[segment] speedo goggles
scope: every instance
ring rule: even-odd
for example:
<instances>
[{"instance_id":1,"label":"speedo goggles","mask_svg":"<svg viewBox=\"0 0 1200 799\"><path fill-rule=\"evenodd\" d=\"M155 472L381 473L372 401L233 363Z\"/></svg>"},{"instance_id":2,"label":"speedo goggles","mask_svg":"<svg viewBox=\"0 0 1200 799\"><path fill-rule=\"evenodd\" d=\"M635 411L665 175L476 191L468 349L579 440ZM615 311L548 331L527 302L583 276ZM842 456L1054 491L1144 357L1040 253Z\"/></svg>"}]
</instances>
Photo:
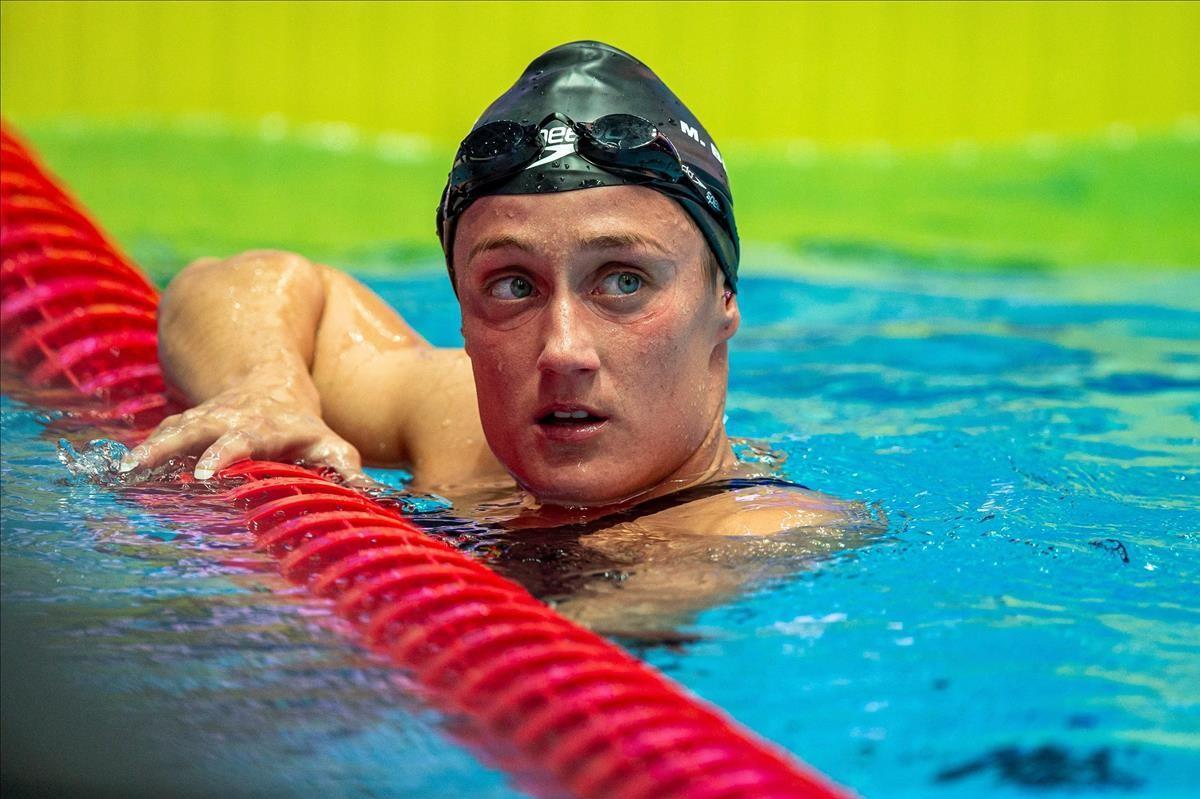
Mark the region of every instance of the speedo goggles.
<instances>
[{"instance_id":1,"label":"speedo goggles","mask_svg":"<svg viewBox=\"0 0 1200 799\"><path fill-rule=\"evenodd\" d=\"M456 220L474 200L500 192L500 188L525 171L545 165L544 173L535 174L534 191L557 191L613 184L645 185L677 200L697 223L733 287L736 278L737 238L730 197L718 181L683 162L676 147L652 122L640 116L622 113L606 114L589 123L577 122L556 111L535 125L503 120L486 123L470 133L460 145L437 214L437 232L450 264ZM554 164L564 149L619 180L606 180L572 177L555 179Z\"/></svg>"}]
</instances>

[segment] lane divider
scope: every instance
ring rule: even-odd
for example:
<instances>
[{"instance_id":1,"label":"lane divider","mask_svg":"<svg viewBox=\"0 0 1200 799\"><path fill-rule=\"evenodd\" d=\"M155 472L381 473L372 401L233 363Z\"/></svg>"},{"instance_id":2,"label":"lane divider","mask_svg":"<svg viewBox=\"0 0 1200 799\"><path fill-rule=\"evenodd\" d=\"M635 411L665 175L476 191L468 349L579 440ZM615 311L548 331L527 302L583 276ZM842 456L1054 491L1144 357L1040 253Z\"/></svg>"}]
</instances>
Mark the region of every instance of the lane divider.
<instances>
[{"instance_id":1,"label":"lane divider","mask_svg":"<svg viewBox=\"0 0 1200 799\"><path fill-rule=\"evenodd\" d=\"M541 789L590 799L831 799L850 795L607 640L555 613L523 588L421 530L399 512L300 466L247 460L224 470L217 476L236 485L216 498L242 510L258 549L276 559L282 576L331 601L337 614L349 622L360 642L388 659L419 686L423 696L444 712L467 717L491 741L489 749L515 751L523 764L536 766ZM4 364L33 388L68 388L95 401L94 419L121 425L130 444L174 409L157 358L156 325L157 291L4 125L0 127L0 326Z\"/></svg>"}]
</instances>

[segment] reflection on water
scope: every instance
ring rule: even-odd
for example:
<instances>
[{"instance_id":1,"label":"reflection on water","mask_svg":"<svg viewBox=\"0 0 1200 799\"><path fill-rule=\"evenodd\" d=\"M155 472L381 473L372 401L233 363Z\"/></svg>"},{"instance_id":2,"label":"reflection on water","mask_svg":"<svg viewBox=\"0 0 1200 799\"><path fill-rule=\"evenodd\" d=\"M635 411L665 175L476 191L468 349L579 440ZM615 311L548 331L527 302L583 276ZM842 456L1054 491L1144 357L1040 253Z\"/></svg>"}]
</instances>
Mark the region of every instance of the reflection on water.
<instances>
[{"instance_id":1,"label":"reflection on water","mask_svg":"<svg viewBox=\"0 0 1200 799\"><path fill-rule=\"evenodd\" d=\"M869 265L816 272L805 281L746 277L740 298L746 323L733 343L729 432L745 439L741 457L786 478L887 514L888 534L868 515L853 529L803 530L763 540L659 534L633 524L603 535L584 529L540 530L523 539L447 511L441 497L419 497L422 525L516 577L564 611L609 631L695 691L866 796L989 797L1035 788L1068 787L1074 796L1186 797L1200 778L1200 657L1195 491L1200 470L1200 277L1174 274L1125 286L1107 278L910 272ZM50 419L5 398L3 408L4 747L45 773L80 774L179 795L186 786L257 795L516 796L503 777L468 756L383 668L346 642L325 606L279 580L235 524L200 494L164 493L152 483L116 490L73 478L55 459L55 441L66 436L78 450L98 434L69 417ZM372 283L437 344L456 343L454 299L440 274ZM501 491L476 504L511 502Z\"/></svg>"}]
</instances>

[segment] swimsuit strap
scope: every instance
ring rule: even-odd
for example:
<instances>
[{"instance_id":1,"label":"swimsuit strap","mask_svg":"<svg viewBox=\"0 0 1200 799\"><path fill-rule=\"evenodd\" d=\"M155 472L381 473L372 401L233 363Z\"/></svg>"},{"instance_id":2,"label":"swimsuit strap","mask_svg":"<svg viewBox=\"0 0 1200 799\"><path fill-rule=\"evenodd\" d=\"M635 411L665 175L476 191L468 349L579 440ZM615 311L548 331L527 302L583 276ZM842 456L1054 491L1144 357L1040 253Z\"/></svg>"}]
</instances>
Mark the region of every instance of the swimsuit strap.
<instances>
[{"instance_id":1,"label":"swimsuit strap","mask_svg":"<svg viewBox=\"0 0 1200 799\"><path fill-rule=\"evenodd\" d=\"M627 516L635 518L725 493L751 487L770 486L809 490L805 486L775 477L756 477L752 478L733 478L711 482L658 497L609 516L600 517L604 520L623 519Z\"/></svg>"},{"instance_id":2,"label":"swimsuit strap","mask_svg":"<svg viewBox=\"0 0 1200 799\"><path fill-rule=\"evenodd\" d=\"M624 521L631 521L641 517L717 495L750 487L771 486L795 489L810 490L806 486L776 477L755 477L751 478L733 478L715 481L670 493L633 506L586 522L548 527L523 528L509 532L523 538L539 534L560 535L564 534L585 535Z\"/></svg>"},{"instance_id":3,"label":"swimsuit strap","mask_svg":"<svg viewBox=\"0 0 1200 799\"><path fill-rule=\"evenodd\" d=\"M681 490L587 522L549 527L535 527L510 530L497 523L483 523L480 532L501 536L502 542L487 564L502 574L521 583L536 597L545 600L561 599L575 594L586 584L595 580L619 579L631 565L586 547L580 539L616 524L734 490L764 486L792 489L806 489L802 485L774 477L724 479Z\"/></svg>"}]
</instances>

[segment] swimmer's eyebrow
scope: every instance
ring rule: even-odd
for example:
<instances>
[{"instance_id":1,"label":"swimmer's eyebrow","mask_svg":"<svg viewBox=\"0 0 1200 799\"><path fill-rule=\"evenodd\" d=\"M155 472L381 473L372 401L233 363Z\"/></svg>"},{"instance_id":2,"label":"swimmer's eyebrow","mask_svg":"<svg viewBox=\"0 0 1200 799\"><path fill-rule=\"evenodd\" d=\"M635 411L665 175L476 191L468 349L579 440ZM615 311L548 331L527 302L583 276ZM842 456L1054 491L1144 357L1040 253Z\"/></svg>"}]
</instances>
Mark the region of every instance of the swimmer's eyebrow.
<instances>
[{"instance_id":1,"label":"swimmer's eyebrow","mask_svg":"<svg viewBox=\"0 0 1200 799\"><path fill-rule=\"evenodd\" d=\"M669 251L657 240L635 232L623 232L593 236L580 242L580 248L594 250L621 249L631 247L644 247L663 255L670 255ZM470 250L467 258L468 262L484 252L507 248L513 248L529 253L534 252L534 246L509 233L480 239Z\"/></svg>"},{"instance_id":2,"label":"swimmer's eyebrow","mask_svg":"<svg viewBox=\"0 0 1200 799\"><path fill-rule=\"evenodd\" d=\"M584 240L581 244L584 249L618 249L632 247L643 247L657 252L662 255L671 255L661 243L654 239L635 232L623 232L621 233L600 235Z\"/></svg>"},{"instance_id":3,"label":"swimmer's eyebrow","mask_svg":"<svg viewBox=\"0 0 1200 799\"><path fill-rule=\"evenodd\" d=\"M515 248L527 252L533 252L533 247L524 241L512 235L505 234L496 236L486 237L475 243L468 255L468 263L480 254L492 250L508 248Z\"/></svg>"}]
</instances>

